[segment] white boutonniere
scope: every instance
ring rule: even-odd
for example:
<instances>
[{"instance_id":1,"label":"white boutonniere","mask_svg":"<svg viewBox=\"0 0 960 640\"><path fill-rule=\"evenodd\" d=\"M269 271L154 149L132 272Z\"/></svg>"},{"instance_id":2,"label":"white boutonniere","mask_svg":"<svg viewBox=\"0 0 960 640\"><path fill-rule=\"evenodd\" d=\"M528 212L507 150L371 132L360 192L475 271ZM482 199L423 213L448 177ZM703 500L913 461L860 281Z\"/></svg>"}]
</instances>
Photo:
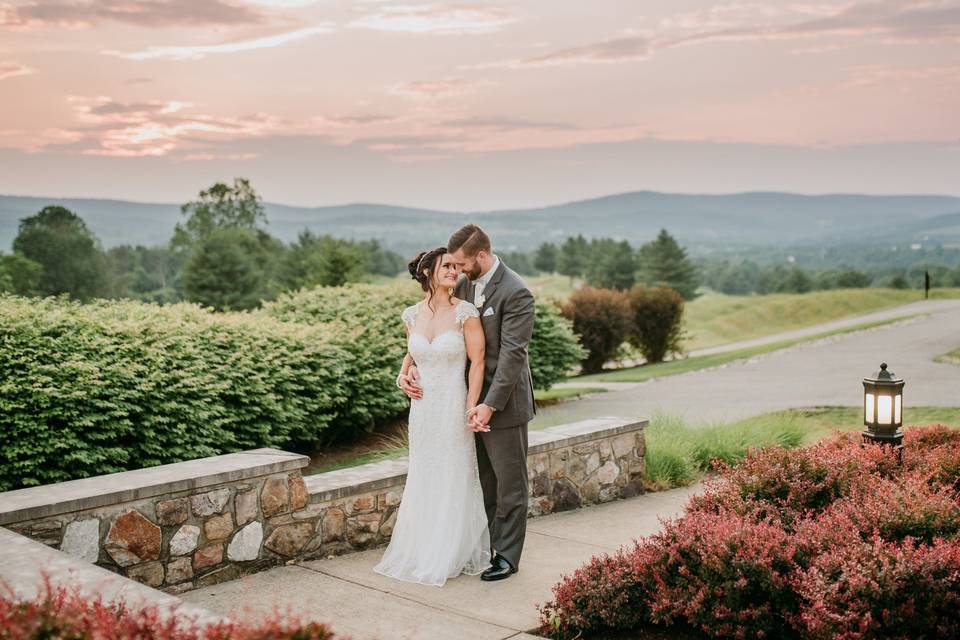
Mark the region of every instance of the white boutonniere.
<instances>
[{"instance_id":1,"label":"white boutonniere","mask_svg":"<svg viewBox=\"0 0 960 640\"><path fill-rule=\"evenodd\" d=\"M474 305L478 310L482 308L485 302L485 297L482 293L480 295L476 297L474 301Z\"/></svg>"}]
</instances>

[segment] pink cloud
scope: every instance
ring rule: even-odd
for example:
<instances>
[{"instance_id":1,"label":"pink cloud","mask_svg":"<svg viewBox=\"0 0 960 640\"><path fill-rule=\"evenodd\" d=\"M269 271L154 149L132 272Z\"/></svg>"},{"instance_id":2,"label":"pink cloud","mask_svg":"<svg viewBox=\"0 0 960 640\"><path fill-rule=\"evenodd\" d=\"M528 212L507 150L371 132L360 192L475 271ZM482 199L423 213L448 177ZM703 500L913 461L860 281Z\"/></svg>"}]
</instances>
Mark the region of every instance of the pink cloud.
<instances>
[{"instance_id":1,"label":"pink cloud","mask_svg":"<svg viewBox=\"0 0 960 640\"><path fill-rule=\"evenodd\" d=\"M384 31L419 33L450 34L489 33L500 29L516 20L511 11L502 7L474 4L385 4L349 23L351 27L363 28Z\"/></svg>"},{"instance_id":2,"label":"pink cloud","mask_svg":"<svg viewBox=\"0 0 960 640\"><path fill-rule=\"evenodd\" d=\"M180 26L233 25L261 23L264 18L260 13L247 6L216 0L34 0L25 4L15 5L6 4L0 5L0 26L26 28L46 26L91 26L107 22L117 22L147 27Z\"/></svg>"},{"instance_id":3,"label":"pink cloud","mask_svg":"<svg viewBox=\"0 0 960 640\"><path fill-rule=\"evenodd\" d=\"M30 75L36 72L35 69L19 63L11 61L0 61L0 80L3 80L20 76Z\"/></svg>"}]
</instances>

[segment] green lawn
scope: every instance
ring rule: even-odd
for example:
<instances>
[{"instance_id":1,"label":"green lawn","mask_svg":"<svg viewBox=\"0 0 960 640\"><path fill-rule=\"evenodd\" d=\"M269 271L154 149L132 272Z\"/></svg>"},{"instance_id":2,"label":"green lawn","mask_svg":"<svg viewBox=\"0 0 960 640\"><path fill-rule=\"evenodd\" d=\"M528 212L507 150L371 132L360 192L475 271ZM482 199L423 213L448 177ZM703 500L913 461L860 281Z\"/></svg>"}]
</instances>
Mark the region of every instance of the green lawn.
<instances>
[{"instance_id":1,"label":"green lawn","mask_svg":"<svg viewBox=\"0 0 960 640\"><path fill-rule=\"evenodd\" d=\"M578 398L588 394L606 392L607 389L596 387L570 387L566 388L554 388L548 391L535 390L534 394L535 400L538 406L548 406L561 402Z\"/></svg>"},{"instance_id":2,"label":"green lawn","mask_svg":"<svg viewBox=\"0 0 960 640\"><path fill-rule=\"evenodd\" d=\"M803 328L847 317L893 307L924 299L922 291L878 288L816 291L804 294L773 294L758 296L731 296L714 293L708 293L688 303L685 308L685 329L689 337L683 347L690 350L769 335L778 332ZM933 289L931 298L960 298L960 288Z\"/></svg>"},{"instance_id":3,"label":"green lawn","mask_svg":"<svg viewBox=\"0 0 960 640\"><path fill-rule=\"evenodd\" d=\"M960 346L954 350L940 356L935 359L936 361L956 364L960 364Z\"/></svg>"},{"instance_id":4,"label":"green lawn","mask_svg":"<svg viewBox=\"0 0 960 640\"><path fill-rule=\"evenodd\" d=\"M863 429L861 407L816 407L805 409L794 409L772 412L733 422L702 425L691 425L675 417L667 415L654 415L646 432L646 483L650 489L655 490L687 485L695 481L711 468L712 461L719 460L730 464L742 458L747 448L774 444L789 447L811 444L838 431L859 431ZM960 408L924 407L905 407L904 412L904 424L909 425L943 424L960 429Z\"/></svg>"},{"instance_id":5,"label":"green lawn","mask_svg":"<svg viewBox=\"0 0 960 640\"><path fill-rule=\"evenodd\" d=\"M650 379L685 373L696 370L717 366L767 353L802 343L827 337L887 325L904 318L893 319L862 324L810 336L716 354L692 357L638 366L571 378L572 382L584 381L599 382L642 382Z\"/></svg>"}]
</instances>

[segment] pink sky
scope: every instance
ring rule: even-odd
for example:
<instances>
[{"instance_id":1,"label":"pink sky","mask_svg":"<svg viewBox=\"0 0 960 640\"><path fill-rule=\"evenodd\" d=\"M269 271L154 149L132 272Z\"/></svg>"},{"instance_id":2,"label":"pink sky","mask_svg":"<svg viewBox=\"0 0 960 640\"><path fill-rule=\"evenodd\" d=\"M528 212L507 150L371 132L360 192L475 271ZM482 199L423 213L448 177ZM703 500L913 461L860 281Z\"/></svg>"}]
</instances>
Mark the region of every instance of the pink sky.
<instances>
[{"instance_id":1,"label":"pink sky","mask_svg":"<svg viewBox=\"0 0 960 640\"><path fill-rule=\"evenodd\" d=\"M931 0L714 2L691 0L546 0L522 2L433 3L311 0L0 0L0 193L183 201L216 180L246 175L268 201L308 205L364 201L459 209L529 206L636 189L700 192L782 189L801 192L960 193L960 1Z\"/></svg>"}]
</instances>

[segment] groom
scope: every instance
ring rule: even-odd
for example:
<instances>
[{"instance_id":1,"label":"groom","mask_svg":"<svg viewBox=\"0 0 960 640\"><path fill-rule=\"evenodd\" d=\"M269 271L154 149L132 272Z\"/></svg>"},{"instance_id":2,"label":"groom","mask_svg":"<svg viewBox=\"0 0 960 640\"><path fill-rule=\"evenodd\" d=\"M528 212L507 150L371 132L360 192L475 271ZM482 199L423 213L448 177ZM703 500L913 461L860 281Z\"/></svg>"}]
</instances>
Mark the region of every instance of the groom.
<instances>
[{"instance_id":1,"label":"groom","mask_svg":"<svg viewBox=\"0 0 960 640\"><path fill-rule=\"evenodd\" d=\"M455 297L475 304L479 312L485 336L485 374L480 403L468 413L468 425L475 433L479 473L488 520L492 550L492 566L480 575L483 581L504 580L518 570L525 536L528 501L527 452L528 435L527 424L535 414L532 377L528 361L528 346L534 326L534 298L520 277L503 263L492 251L490 239L480 227L470 224L456 231L450 238L447 249L463 273L454 290ZM412 397L420 397L420 388L404 382L404 390Z\"/></svg>"}]
</instances>

